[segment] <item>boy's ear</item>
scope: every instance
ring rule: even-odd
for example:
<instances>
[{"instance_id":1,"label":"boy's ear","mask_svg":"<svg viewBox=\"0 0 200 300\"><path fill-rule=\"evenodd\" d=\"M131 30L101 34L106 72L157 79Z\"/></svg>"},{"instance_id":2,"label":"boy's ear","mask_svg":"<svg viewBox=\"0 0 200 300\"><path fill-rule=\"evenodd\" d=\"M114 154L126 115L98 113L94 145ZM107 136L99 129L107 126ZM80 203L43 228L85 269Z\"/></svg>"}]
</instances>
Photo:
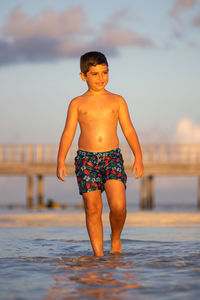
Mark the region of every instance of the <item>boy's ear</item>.
<instances>
[{"instance_id":1,"label":"boy's ear","mask_svg":"<svg viewBox=\"0 0 200 300\"><path fill-rule=\"evenodd\" d=\"M80 76L83 81L86 81L86 75L82 72L80 72Z\"/></svg>"}]
</instances>

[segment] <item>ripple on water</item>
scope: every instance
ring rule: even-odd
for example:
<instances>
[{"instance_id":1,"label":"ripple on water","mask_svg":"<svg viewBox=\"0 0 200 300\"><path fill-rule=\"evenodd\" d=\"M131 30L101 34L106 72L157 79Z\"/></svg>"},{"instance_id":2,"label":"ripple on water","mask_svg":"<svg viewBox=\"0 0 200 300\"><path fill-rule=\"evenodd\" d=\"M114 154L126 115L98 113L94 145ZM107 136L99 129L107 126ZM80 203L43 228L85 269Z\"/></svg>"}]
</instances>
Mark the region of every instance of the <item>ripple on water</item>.
<instances>
[{"instance_id":1,"label":"ripple on water","mask_svg":"<svg viewBox=\"0 0 200 300\"><path fill-rule=\"evenodd\" d=\"M185 240L179 238L180 231L173 229L164 230L160 233L158 228L149 230L145 229L126 229L122 241L124 252L120 255L109 255L110 246L109 235L109 230L105 228L105 257L93 257L91 247L85 230L77 229L69 235L65 232L72 229L61 228L57 229L38 229L10 231L4 232L0 245L0 293L1 299L42 299L46 300L57 299L109 299L168 299L198 299L200 291L199 283L200 275L200 252L199 241L195 238L191 239L192 229L188 230L190 237ZM194 237L196 237L196 229L194 229Z\"/></svg>"}]
</instances>

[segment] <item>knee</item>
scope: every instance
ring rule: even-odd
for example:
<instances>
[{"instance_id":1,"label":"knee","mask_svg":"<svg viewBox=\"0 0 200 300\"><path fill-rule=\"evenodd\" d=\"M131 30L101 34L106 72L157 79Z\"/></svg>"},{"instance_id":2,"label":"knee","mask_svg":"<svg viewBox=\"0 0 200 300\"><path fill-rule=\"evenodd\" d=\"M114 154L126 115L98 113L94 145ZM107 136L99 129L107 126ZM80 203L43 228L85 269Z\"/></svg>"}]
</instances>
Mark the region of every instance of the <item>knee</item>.
<instances>
[{"instance_id":1,"label":"knee","mask_svg":"<svg viewBox=\"0 0 200 300\"><path fill-rule=\"evenodd\" d=\"M102 210L101 206L97 205L85 205L85 212L87 216L97 216L101 215Z\"/></svg>"},{"instance_id":2,"label":"knee","mask_svg":"<svg viewBox=\"0 0 200 300\"><path fill-rule=\"evenodd\" d=\"M126 207L122 206L116 206L110 209L110 210L112 214L119 218L126 216L127 210L126 212Z\"/></svg>"}]
</instances>

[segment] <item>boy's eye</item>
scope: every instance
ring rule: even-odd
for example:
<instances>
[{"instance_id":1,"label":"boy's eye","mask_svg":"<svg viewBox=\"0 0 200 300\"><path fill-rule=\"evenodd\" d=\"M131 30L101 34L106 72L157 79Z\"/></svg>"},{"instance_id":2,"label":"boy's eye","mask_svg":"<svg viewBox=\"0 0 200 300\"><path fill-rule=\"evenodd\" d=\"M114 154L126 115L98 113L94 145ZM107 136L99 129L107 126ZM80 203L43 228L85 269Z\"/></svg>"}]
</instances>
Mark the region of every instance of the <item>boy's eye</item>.
<instances>
[{"instance_id":1,"label":"boy's eye","mask_svg":"<svg viewBox=\"0 0 200 300\"><path fill-rule=\"evenodd\" d=\"M96 73L92 73L93 76L94 74L94 76L98 74Z\"/></svg>"}]
</instances>

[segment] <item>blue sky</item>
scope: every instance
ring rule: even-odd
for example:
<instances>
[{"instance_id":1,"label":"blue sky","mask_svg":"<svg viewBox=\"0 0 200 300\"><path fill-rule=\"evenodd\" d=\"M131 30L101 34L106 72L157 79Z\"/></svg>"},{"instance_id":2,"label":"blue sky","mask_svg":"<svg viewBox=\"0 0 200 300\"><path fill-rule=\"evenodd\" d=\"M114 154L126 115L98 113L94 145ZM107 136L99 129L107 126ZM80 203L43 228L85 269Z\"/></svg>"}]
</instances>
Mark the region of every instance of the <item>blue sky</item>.
<instances>
[{"instance_id":1,"label":"blue sky","mask_svg":"<svg viewBox=\"0 0 200 300\"><path fill-rule=\"evenodd\" d=\"M79 77L79 57L84 51L93 50L103 51L107 55L110 69L110 81L107 88L112 92L121 94L127 101L134 126L138 132L142 142L200 142L200 106L199 102L200 54L200 0L171 0L167 1L153 0L146 1L142 0L76 1L54 1L46 0L40 1L12 0L2 2L0 12L0 49L1 115L0 119L1 137L1 143L58 143L64 125L67 107L71 99L85 91L86 87Z\"/></svg>"},{"instance_id":2,"label":"blue sky","mask_svg":"<svg viewBox=\"0 0 200 300\"><path fill-rule=\"evenodd\" d=\"M200 68L200 0L103 0L99 1L91 0L41 0L10 0L1 2L0 7L0 83L1 87L0 104L0 143L58 143L62 132L66 117L67 107L71 99L85 91L86 87L79 77L79 57L85 50L95 50L102 51L107 55L110 69L110 81L107 88L111 91L120 94L126 99L132 120L142 142L177 142L185 143L189 142L200 143L200 92L199 88ZM161 197L163 201L179 197L179 201L195 199L196 179L183 178L179 181L158 178L157 188L165 191L165 198ZM1 193L0 203L19 201L24 203L26 191L25 178L0 177ZM72 178L64 185L55 178L45 180L47 196L60 200L66 201L66 193L69 197ZM180 195L169 195L169 188L179 189ZM139 185L135 181L129 180L130 186ZM71 198L79 197L76 192Z\"/></svg>"}]
</instances>

